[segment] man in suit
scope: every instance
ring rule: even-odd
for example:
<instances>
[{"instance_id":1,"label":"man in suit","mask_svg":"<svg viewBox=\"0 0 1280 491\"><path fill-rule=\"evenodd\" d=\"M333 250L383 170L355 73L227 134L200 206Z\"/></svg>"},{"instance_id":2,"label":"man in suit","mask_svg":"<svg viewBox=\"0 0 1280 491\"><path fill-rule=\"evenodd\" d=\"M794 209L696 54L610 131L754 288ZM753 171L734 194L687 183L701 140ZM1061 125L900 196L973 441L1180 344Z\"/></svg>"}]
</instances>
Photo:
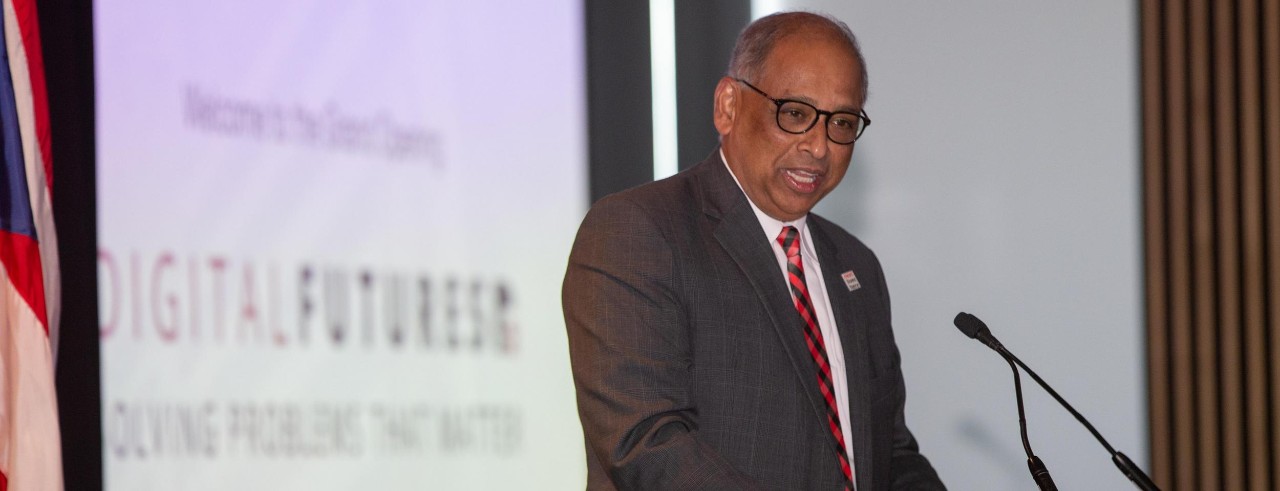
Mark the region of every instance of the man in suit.
<instances>
[{"instance_id":1,"label":"man in suit","mask_svg":"<svg viewBox=\"0 0 1280 491\"><path fill-rule=\"evenodd\" d=\"M675 176L607 197L595 204L582 223L570 257L562 295L578 404L586 442L589 489L858 489L944 489L904 422L905 389L890 320L889 296L879 263L868 247L836 225L809 211L839 183L850 163L853 144L869 121L863 109L867 88L864 62L848 26L822 15L793 12L765 17L749 25L738 39L727 74L715 88L714 119L722 144L707 160Z\"/></svg>"}]
</instances>

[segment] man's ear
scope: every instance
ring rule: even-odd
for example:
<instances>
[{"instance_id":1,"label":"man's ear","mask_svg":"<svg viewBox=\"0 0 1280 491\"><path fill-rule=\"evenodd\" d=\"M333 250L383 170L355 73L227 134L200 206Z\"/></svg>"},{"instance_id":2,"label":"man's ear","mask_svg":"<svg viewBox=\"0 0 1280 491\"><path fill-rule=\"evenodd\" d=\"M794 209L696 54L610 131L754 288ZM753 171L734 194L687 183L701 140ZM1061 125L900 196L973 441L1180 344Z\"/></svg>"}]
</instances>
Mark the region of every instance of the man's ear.
<instances>
[{"instance_id":1,"label":"man's ear","mask_svg":"<svg viewBox=\"0 0 1280 491\"><path fill-rule=\"evenodd\" d=\"M720 79L714 92L713 113L713 122L718 132L722 137L730 133L736 120L737 98L739 94L739 87L733 78L726 76Z\"/></svg>"}]
</instances>

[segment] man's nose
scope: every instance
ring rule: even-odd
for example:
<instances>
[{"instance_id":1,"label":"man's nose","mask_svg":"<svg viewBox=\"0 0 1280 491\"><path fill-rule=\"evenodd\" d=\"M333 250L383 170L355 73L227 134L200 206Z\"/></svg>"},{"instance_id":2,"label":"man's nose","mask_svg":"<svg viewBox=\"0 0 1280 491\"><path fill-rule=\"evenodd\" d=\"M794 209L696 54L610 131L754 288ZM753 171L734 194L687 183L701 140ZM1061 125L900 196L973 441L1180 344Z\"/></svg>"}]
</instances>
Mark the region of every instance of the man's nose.
<instances>
[{"instance_id":1,"label":"man's nose","mask_svg":"<svg viewBox=\"0 0 1280 491\"><path fill-rule=\"evenodd\" d=\"M808 131L802 134L801 149L811 154L814 159L824 159L829 150L829 147L832 143L828 137L826 119L830 117L826 115L819 115L818 119Z\"/></svg>"}]
</instances>

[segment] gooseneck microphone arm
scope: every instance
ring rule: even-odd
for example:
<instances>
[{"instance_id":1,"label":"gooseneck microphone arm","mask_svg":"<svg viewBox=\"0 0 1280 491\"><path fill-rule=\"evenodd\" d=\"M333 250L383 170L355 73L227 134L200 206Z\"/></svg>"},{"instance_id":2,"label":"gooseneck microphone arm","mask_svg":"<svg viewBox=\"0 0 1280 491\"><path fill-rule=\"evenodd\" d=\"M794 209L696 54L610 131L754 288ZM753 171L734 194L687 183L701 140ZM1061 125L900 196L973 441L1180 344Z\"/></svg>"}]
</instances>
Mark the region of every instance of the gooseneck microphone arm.
<instances>
[{"instance_id":1,"label":"gooseneck microphone arm","mask_svg":"<svg viewBox=\"0 0 1280 491\"><path fill-rule=\"evenodd\" d=\"M1143 470L1124 454L1115 450L1086 418L1077 411L1037 374L996 340L984 323L973 315L962 312L956 316L954 323L966 336L979 340L1025 371L1047 392L1083 425L1111 455L1113 464L1140 489L1144 491L1161 491Z\"/></svg>"},{"instance_id":2,"label":"gooseneck microphone arm","mask_svg":"<svg viewBox=\"0 0 1280 491\"><path fill-rule=\"evenodd\" d=\"M1021 437L1024 449L1029 458L1034 458L1034 453L1030 445L1027 430L1026 419L1019 373L1012 360L1007 357L1005 358L1013 372L1013 376L1015 385L1015 390Z\"/></svg>"},{"instance_id":3,"label":"gooseneck microphone arm","mask_svg":"<svg viewBox=\"0 0 1280 491\"><path fill-rule=\"evenodd\" d=\"M1041 491L1057 491L1056 486L1042 461L1036 456L1031 448L1029 441L1019 372L1012 358L1006 351L1000 351L1000 353L1008 363L1013 372L1021 438L1023 446L1028 458L1028 466L1034 480L1037 484Z\"/></svg>"}]
</instances>

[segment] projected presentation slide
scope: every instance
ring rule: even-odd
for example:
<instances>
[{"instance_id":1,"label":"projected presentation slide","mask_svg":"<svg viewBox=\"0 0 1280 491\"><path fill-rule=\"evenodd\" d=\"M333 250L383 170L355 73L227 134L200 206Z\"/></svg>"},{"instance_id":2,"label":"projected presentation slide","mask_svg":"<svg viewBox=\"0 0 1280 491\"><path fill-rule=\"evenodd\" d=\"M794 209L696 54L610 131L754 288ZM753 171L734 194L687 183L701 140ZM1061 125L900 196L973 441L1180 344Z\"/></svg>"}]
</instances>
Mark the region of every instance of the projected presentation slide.
<instances>
[{"instance_id":1,"label":"projected presentation slide","mask_svg":"<svg viewBox=\"0 0 1280 491\"><path fill-rule=\"evenodd\" d=\"M191 2L97 0L95 7L101 370L105 481L110 490L321 489L580 489L586 480L559 298L560 285L574 232L587 206L583 19L579 1Z\"/></svg>"}]
</instances>

